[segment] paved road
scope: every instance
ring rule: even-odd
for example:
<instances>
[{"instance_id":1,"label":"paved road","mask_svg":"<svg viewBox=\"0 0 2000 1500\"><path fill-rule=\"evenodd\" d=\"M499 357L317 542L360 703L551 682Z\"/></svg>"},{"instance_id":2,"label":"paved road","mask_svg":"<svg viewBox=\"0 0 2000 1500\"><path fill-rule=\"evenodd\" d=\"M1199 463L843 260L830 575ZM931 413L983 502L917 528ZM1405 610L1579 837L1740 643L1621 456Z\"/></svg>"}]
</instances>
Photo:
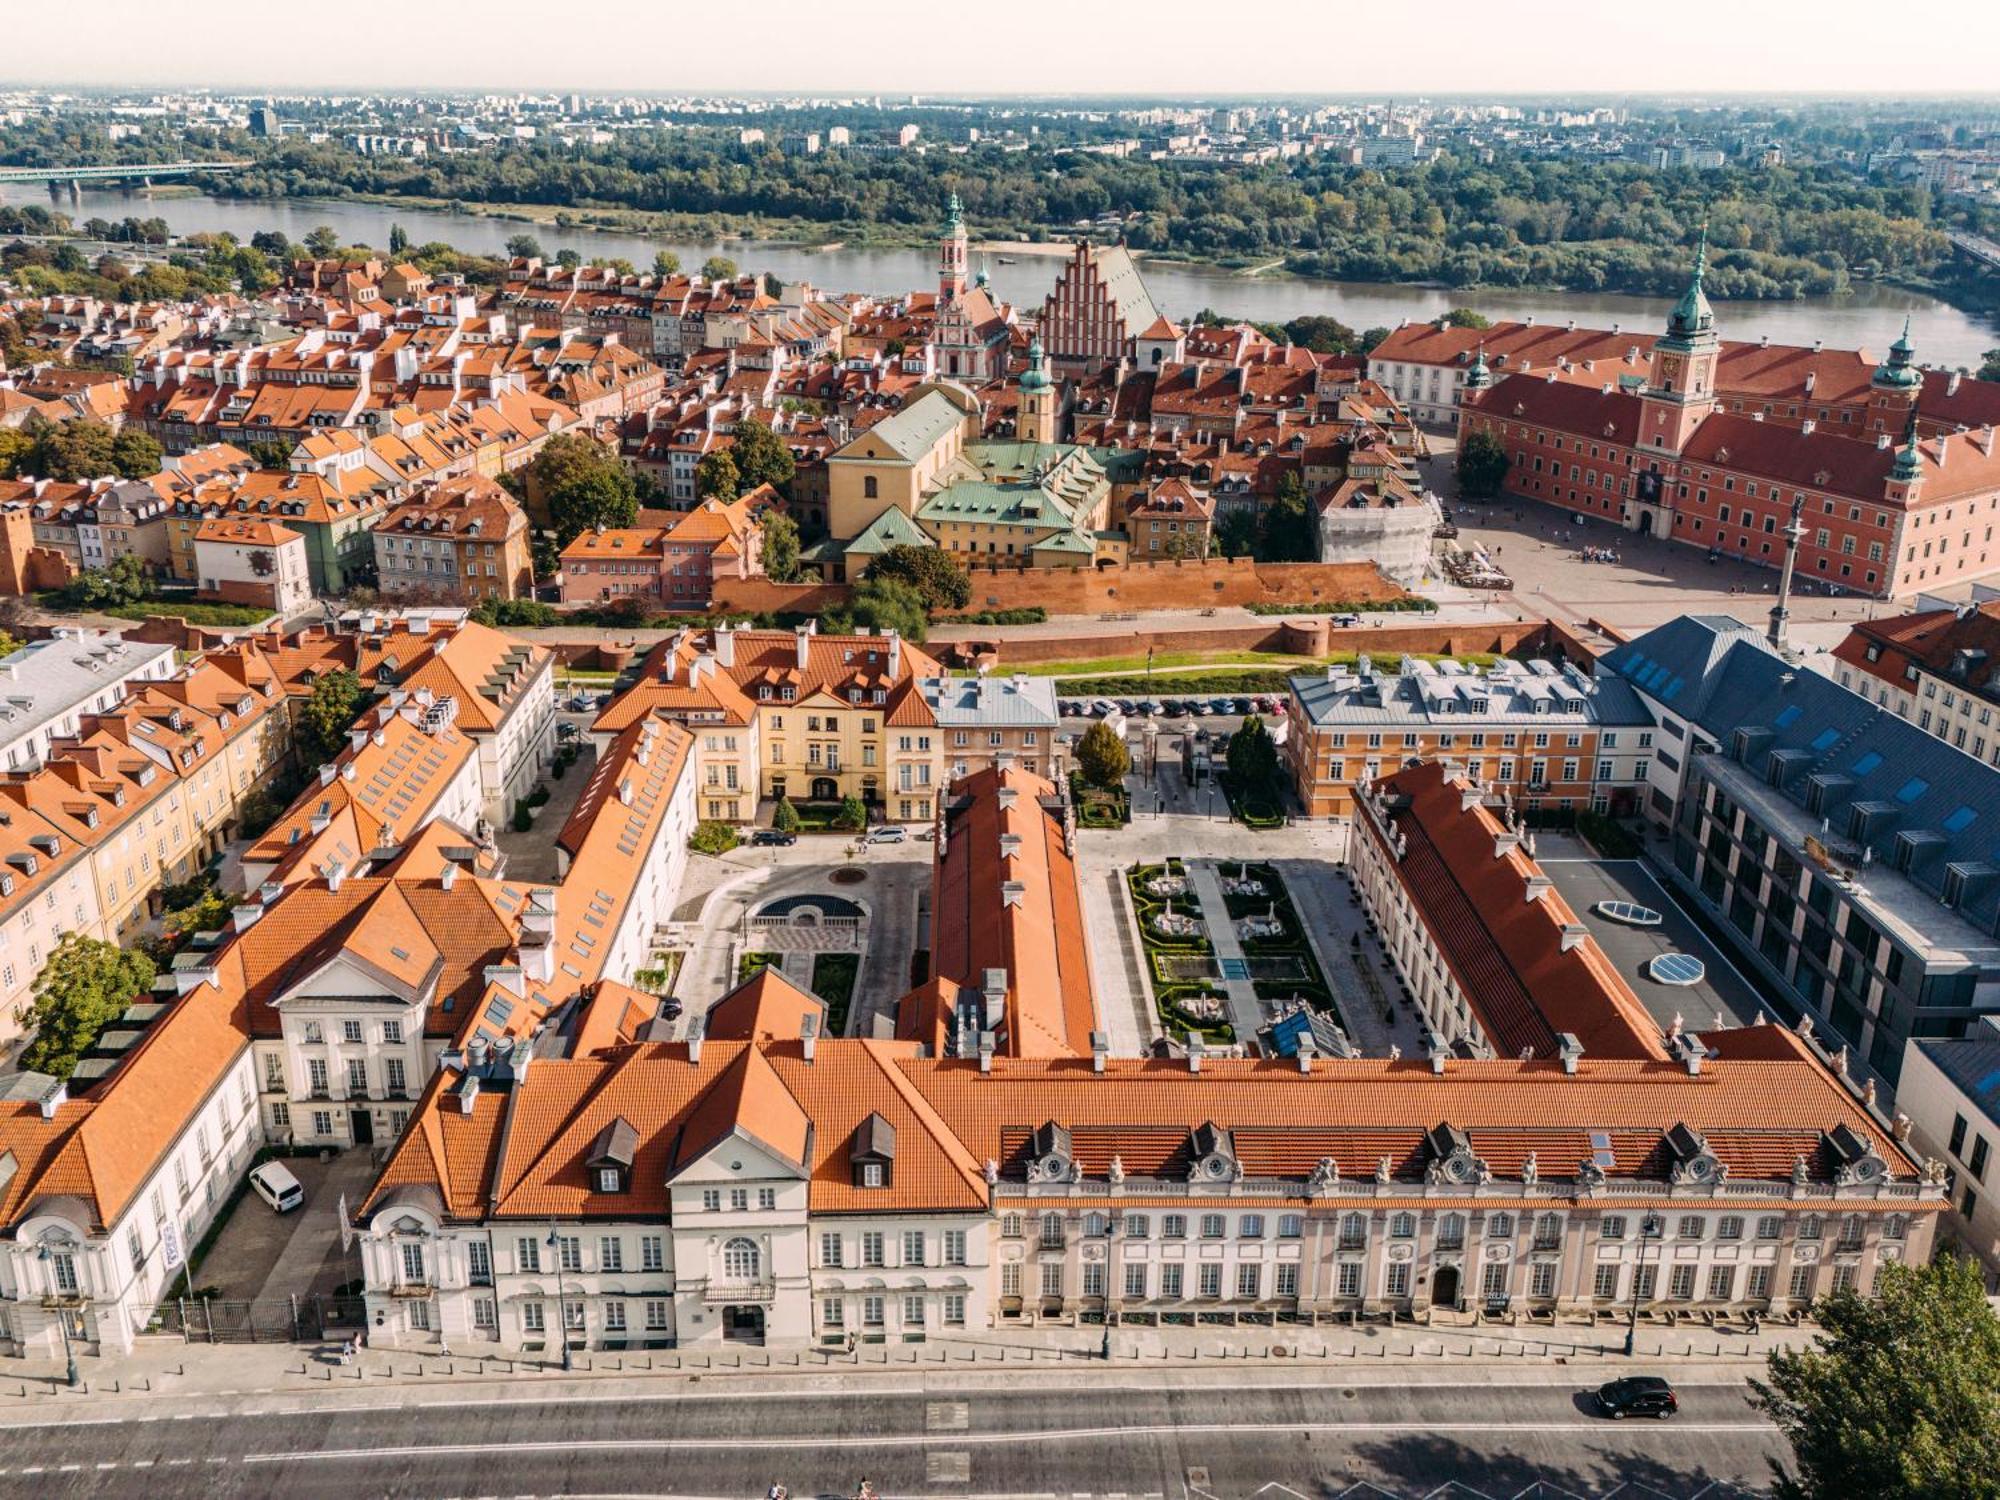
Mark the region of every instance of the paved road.
<instances>
[{"instance_id":1,"label":"paved road","mask_svg":"<svg viewBox=\"0 0 2000 1500\"><path fill-rule=\"evenodd\" d=\"M174 1406L10 1428L0 1443L0 1493L87 1495L317 1496L599 1493L756 1497L775 1479L799 1496L851 1495L864 1475L891 1496L1233 1497L1341 1494L1364 1481L1393 1496L1429 1494L1455 1479L1484 1495L1517 1495L1541 1480L1560 1493L1599 1496L1627 1483L1667 1497L1726 1496L1734 1485L1764 1483L1783 1446L1736 1385L1683 1387L1683 1413L1668 1423L1614 1424L1591 1415L1581 1390L1559 1385L1448 1384L1344 1386L1335 1378L1252 1388L1217 1382L1175 1387L1107 1371L1101 1379L1019 1389L956 1388L946 1379L862 1391L814 1382L783 1392L703 1391L568 1397L517 1390L414 1404L402 1391L368 1391L346 1410L295 1410L267 1397L240 1401L241 1410L182 1416Z\"/></svg>"}]
</instances>

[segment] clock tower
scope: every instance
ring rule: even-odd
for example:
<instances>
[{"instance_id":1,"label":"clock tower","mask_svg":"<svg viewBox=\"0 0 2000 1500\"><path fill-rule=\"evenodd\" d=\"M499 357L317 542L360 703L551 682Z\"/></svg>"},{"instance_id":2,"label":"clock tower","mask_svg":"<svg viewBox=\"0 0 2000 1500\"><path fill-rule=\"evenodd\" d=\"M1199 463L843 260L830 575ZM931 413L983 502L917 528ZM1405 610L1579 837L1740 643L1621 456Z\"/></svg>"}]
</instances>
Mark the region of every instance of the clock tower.
<instances>
[{"instance_id":1,"label":"clock tower","mask_svg":"<svg viewBox=\"0 0 2000 1500\"><path fill-rule=\"evenodd\" d=\"M939 257L939 305L944 306L954 302L965 292L968 260L968 236L963 217L962 204L955 190L949 197L946 220L941 233Z\"/></svg>"},{"instance_id":2,"label":"clock tower","mask_svg":"<svg viewBox=\"0 0 2000 1500\"><path fill-rule=\"evenodd\" d=\"M1649 381L1640 394L1645 407L1639 443L1643 448L1678 453L1695 430L1714 408L1715 374L1720 351L1712 309L1703 288L1706 254L1706 229L1704 225L1690 284L1671 312L1665 334L1654 345Z\"/></svg>"}]
</instances>

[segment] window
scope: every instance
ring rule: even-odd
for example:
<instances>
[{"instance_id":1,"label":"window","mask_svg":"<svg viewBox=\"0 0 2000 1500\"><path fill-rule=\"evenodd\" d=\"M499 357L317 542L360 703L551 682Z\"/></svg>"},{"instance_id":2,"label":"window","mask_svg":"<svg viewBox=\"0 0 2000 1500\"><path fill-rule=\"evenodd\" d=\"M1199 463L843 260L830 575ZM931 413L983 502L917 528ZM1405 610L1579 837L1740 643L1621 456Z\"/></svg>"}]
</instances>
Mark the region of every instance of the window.
<instances>
[{"instance_id":1,"label":"window","mask_svg":"<svg viewBox=\"0 0 2000 1500\"><path fill-rule=\"evenodd\" d=\"M1187 1220L1185 1215L1169 1213L1163 1216L1161 1236L1165 1239L1184 1239L1187 1235Z\"/></svg>"},{"instance_id":2,"label":"window","mask_svg":"<svg viewBox=\"0 0 2000 1500\"><path fill-rule=\"evenodd\" d=\"M964 1326L966 1319L965 1315L966 1299L964 1293L948 1292L943 1297L943 1322L949 1326Z\"/></svg>"},{"instance_id":3,"label":"window","mask_svg":"<svg viewBox=\"0 0 2000 1500\"><path fill-rule=\"evenodd\" d=\"M627 1327L626 1303L614 1300L606 1303L604 1307L604 1328L607 1333L623 1333Z\"/></svg>"},{"instance_id":4,"label":"window","mask_svg":"<svg viewBox=\"0 0 2000 1500\"><path fill-rule=\"evenodd\" d=\"M1532 1264L1530 1270L1529 1296L1539 1299L1549 1299L1555 1295L1555 1288L1557 1265L1554 1261L1540 1261Z\"/></svg>"},{"instance_id":5,"label":"window","mask_svg":"<svg viewBox=\"0 0 2000 1500\"><path fill-rule=\"evenodd\" d=\"M1818 1214L1806 1214L1798 1221L1797 1238L1803 1241L1818 1241L1822 1234L1822 1223Z\"/></svg>"},{"instance_id":6,"label":"window","mask_svg":"<svg viewBox=\"0 0 2000 1500\"><path fill-rule=\"evenodd\" d=\"M1280 1238L1293 1239L1301 1237L1303 1232L1303 1216L1298 1214L1284 1214L1279 1217L1277 1233Z\"/></svg>"},{"instance_id":7,"label":"window","mask_svg":"<svg viewBox=\"0 0 2000 1500\"><path fill-rule=\"evenodd\" d=\"M881 1267L885 1265L885 1237L881 1231L867 1231L862 1234L862 1266L867 1267Z\"/></svg>"},{"instance_id":8,"label":"window","mask_svg":"<svg viewBox=\"0 0 2000 1500\"><path fill-rule=\"evenodd\" d=\"M623 1264L622 1241L618 1236L601 1236L600 1240L599 1259L599 1270L606 1272L622 1272L624 1268Z\"/></svg>"},{"instance_id":9,"label":"window","mask_svg":"<svg viewBox=\"0 0 2000 1500\"><path fill-rule=\"evenodd\" d=\"M946 1230L942 1237L942 1256L944 1265L962 1266L967 1264L967 1240L965 1230Z\"/></svg>"},{"instance_id":10,"label":"window","mask_svg":"<svg viewBox=\"0 0 2000 1500\"><path fill-rule=\"evenodd\" d=\"M1481 1296L1488 1303L1504 1302L1508 1297L1507 1286L1509 1267L1506 1262L1489 1262L1483 1267L1481 1281Z\"/></svg>"},{"instance_id":11,"label":"window","mask_svg":"<svg viewBox=\"0 0 2000 1500\"><path fill-rule=\"evenodd\" d=\"M776 1188L759 1188L758 1193L758 1207L760 1211L772 1211L776 1209Z\"/></svg>"},{"instance_id":12,"label":"window","mask_svg":"<svg viewBox=\"0 0 2000 1500\"><path fill-rule=\"evenodd\" d=\"M538 1239L531 1237L521 1237L516 1242L516 1271L536 1274L541 1270L540 1243Z\"/></svg>"},{"instance_id":13,"label":"window","mask_svg":"<svg viewBox=\"0 0 2000 1500\"><path fill-rule=\"evenodd\" d=\"M1615 1264L1600 1264L1594 1269L1593 1296L1595 1300L1605 1302L1616 1301L1621 1268Z\"/></svg>"},{"instance_id":14,"label":"window","mask_svg":"<svg viewBox=\"0 0 2000 1500\"><path fill-rule=\"evenodd\" d=\"M1203 1298L1214 1299L1219 1298L1221 1294L1222 1266L1214 1263L1203 1263L1198 1268L1198 1295Z\"/></svg>"},{"instance_id":15,"label":"window","mask_svg":"<svg viewBox=\"0 0 2000 1500\"><path fill-rule=\"evenodd\" d=\"M1041 1264L1041 1292L1044 1299L1059 1300L1063 1297L1064 1268L1061 1263L1052 1261Z\"/></svg>"},{"instance_id":16,"label":"window","mask_svg":"<svg viewBox=\"0 0 2000 1500\"><path fill-rule=\"evenodd\" d=\"M363 1031L362 1024L357 1018L342 1021L342 1041L351 1044L359 1044L363 1042Z\"/></svg>"},{"instance_id":17,"label":"window","mask_svg":"<svg viewBox=\"0 0 2000 1500\"><path fill-rule=\"evenodd\" d=\"M1758 1265L1750 1268L1746 1291L1746 1295L1753 1300L1767 1299L1770 1294L1773 1268L1767 1265Z\"/></svg>"},{"instance_id":18,"label":"window","mask_svg":"<svg viewBox=\"0 0 2000 1500\"><path fill-rule=\"evenodd\" d=\"M902 1325L907 1328L922 1328L925 1322L925 1304L923 1295L919 1293L905 1295L902 1304Z\"/></svg>"},{"instance_id":19,"label":"window","mask_svg":"<svg viewBox=\"0 0 2000 1500\"><path fill-rule=\"evenodd\" d=\"M902 1238L902 1264L909 1266L922 1266L925 1262L924 1236L920 1230L904 1231Z\"/></svg>"},{"instance_id":20,"label":"window","mask_svg":"<svg viewBox=\"0 0 2000 1500\"><path fill-rule=\"evenodd\" d=\"M569 1333L579 1333L585 1329L585 1304L580 1300L573 1300L564 1303L563 1312L565 1330Z\"/></svg>"},{"instance_id":21,"label":"window","mask_svg":"<svg viewBox=\"0 0 2000 1500\"><path fill-rule=\"evenodd\" d=\"M497 1327L496 1306L493 1298L480 1297L473 1300L473 1327L481 1331L494 1331Z\"/></svg>"},{"instance_id":22,"label":"window","mask_svg":"<svg viewBox=\"0 0 2000 1500\"><path fill-rule=\"evenodd\" d=\"M1163 1299L1176 1300L1182 1298L1184 1289L1184 1266L1177 1264L1165 1264L1161 1266L1160 1294Z\"/></svg>"},{"instance_id":23,"label":"window","mask_svg":"<svg viewBox=\"0 0 2000 1500\"><path fill-rule=\"evenodd\" d=\"M730 1211L739 1213L748 1211L749 1205L749 1193L747 1189L738 1188L730 1190Z\"/></svg>"},{"instance_id":24,"label":"window","mask_svg":"<svg viewBox=\"0 0 2000 1500\"><path fill-rule=\"evenodd\" d=\"M662 1299L656 1299L645 1302L645 1327L650 1332L664 1331L668 1326L668 1303Z\"/></svg>"},{"instance_id":25,"label":"window","mask_svg":"<svg viewBox=\"0 0 2000 1500\"><path fill-rule=\"evenodd\" d=\"M1955 1156L1962 1156L1964 1142L1967 1132L1967 1119L1962 1115L1956 1115L1949 1135L1948 1150Z\"/></svg>"},{"instance_id":26,"label":"window","mask_svg":"<svg viewBox=\"0 0 2000 1500\"><path fill-rule=\"evenodd\" d=\"M1710 1267L1708 1285L1708 1300L1725 1302L1733 1300L1735 1267L1730 1265L1715 1265Z\"/></svg>"},{"instance_id":27,"label":"window","mask_svg":"<svg viewBox=\"0 0 2000 1500\"><path fill-rule=\"evenodd\" d=\"M1487 1234L1489 1238L1502 1239L1511 1237L1514 1232L1514 1224L1512 1215L1505 1212L1491 1214L1487 1221Z\"/></svg>"},{"instance_id":28,"label":"window","mask_svg":"<svg viewBox=\"0 0 2000 1500\"><path fill-rule=\"evenodd\" d=\"M1704 1236L1705 1222L1700 1216L1688 1215L1679 1218L1677 1234L1679 1238L1699 1240Z\"/></svg>"},{"instance_id":29,"label":"window","mask_svg":"<svg viewBox=\"0 0 2000 1500\"><path fill-rule=\"evenodd\" d=\"M615 1193L620 1191L621 1183L619 1171L614 1167L600 1167L597 1173L597 1191L604 1193Z\"/></svg>"},{"instance_id":30,"label":"window","mask_svg":"<svg viewBox=\"0 0 2000 1500\"><path fill-rule=\"evenodd\" d=\"M658 1272L663 1270L663 1255L664 1241L662 1235L644 1235L641 1239L641 1270L648 1272Z\"/></svg>"},{"instance_id":31,"label":"window","mask_svg":"<svg viewBox=\"0 0 2000 1500\"><path fill-rule=\"evenodd\" d=\"M1405 1298L1410 1295L1411 1277L1411 1264L1407 1261L1389 1263L1385 1278L1385 1295L1392 1297Z\"/></svg>"},{"instance_id":32,"label":"window","mask_svg":"<svg viewBox=\"0 0 2000 1500\"><path fill-rule=\"evenodd\" d=\"M1277 1298L1294 1299L1298 1296L1298 1279L1299 1267L1297 1261L1280 1262L1276 1267L1274 1294ZM1360 1267L1356 1264L1358 1296L1358 1278Z\"/></svg>"},{"instance_id":33,"label":"window","mask_svg":"<svg viewBox=\"0 0 2000 1500\"><path fill-rule=\"evenodd\" d=\"M1782 1216L1776 1215L1765 1215L1758 1218L1756 1229L1756 1238L1760 1241L1775 1241L1781 1237L1783 1224Z\"/></svg>"},{"instance_id":34,"label":"window","mask_svg":"<svg viewBox=\"0 0 2000 1500\"><path fill-rule=\"evenodd\" d=\"M1987 1139L1983 1135L1975 1138L1972 1154L1967 1160L1968 1170L1975 1179L1983 1182L1984 1171L1988 1161L1989 1151Z\"/></svg>"},{"instance_id":35,"label":"window","mask_svg":"<svg viewBox=\"0 0 2000 1500\"><path fill-rule=\"evenodd\" d=\"M1261 1215L1243 1215L1239 1222L1239 1233L1242 1239L1259 1239L1263 1237L1264 1221Z\"/></svg>"},{"instance_id":36,"label":"window","mask_svg":"<svg viewBox=\"0 0 2000 1500\"><path fill-rule=\"evenodd\" d=\"M1238 1264L1236 1294L1239 1299L1256 1300L1261 1294L1261 1264L1252 1261Z\"/></svg>"},{"instance_id":37,"label":"window","mask_svg":"<svg viewBox=\"0 0 2000 1500\"><path fill-rule=\"evenodd\" d=\"M557 1245L558 1259L558 1268L563 1272L581 1273L582 1267L581 1236L559 1236Z\"/></svg>"},{"instance_id":38,"label":"window","mask_svg":"<svg viewBox=\"0 0 2000 1500\"><path fill-rule=\"evenodd\" d=\"M1793 1301L1802 1302L1811 1301L1814 1267L1810 1265L1800 1265L1793 1267L1789 1281L1789 1298Z\"/></svg>"},{"instance_id":39,"label":"window","mask_svg":"<svg viewBox=\"0 0 2000 1500\"><path fill-rule=\"evenodd\" d=\"M1416 1231L1416 1219L1415 1214L1405 1211L1393 1214L1389 1221L1389 1234L1392 1239L1406 1240L1414 1238Z\"/></svg>"},{"instance_id":40,"label":"window","mask_svg":"<svg viewBox=\"0 0 2000 1500\"><path fill-rule=\"evenodd\" d=\"M383 1023L383 1040L385 1044L398 1045L403 1042L403 1031L401 1021L390 1020Z\"/></svg>"},{"instance_id":41,"label":"window","mask_svg":"<svg viewBox=\"0 0 2000 1500\"><path fill-rule=\"evenodd\" d=\"M822 1267L839 1268L843 1265L842 1254L843 1241L838 1233L822 1233L820 1239L820 1263Z\"/></svg>"},{"instance_id":42,"label":"window","mask_svg":"<svg viewBox=\"0 0 2000 1500\"><path fill-rule=\"evenodd\" d=\"M721 1194L719 1189L705 1189L702 1193L702 1209L707 1212L719 1212L721 1207Z\"/></svg>"},{"instance_id":43,"label":"window","mask_svg":"<svg viewBox=\"0 0 2000 1500\"><path fill-rule=\"evenodd\" d=\"M754 1282L758 1279L760 1264L760 1253L754 1241L744 1237L735 1237L726 1242L722 1252L723 1274L728 1279L741 1282Z\"/></svg>"},{"instance_id":44,"label":"window","mask_svg":"<svg viewBox=\"0 0 2000 1500\"><path fill-rule=\"evenodd\" d=\"M1205 1239L1223 1238L1226 1233L1226 1220L1223 1214L1203 1214L1201 1218L1201 1237Z\"/></svg>"},{"instance_id":45,"label":"window","mask_svg":"<svg viewBox=\"0 0 2000 1500\"><path fill-rule=\"evenodd\" d=\"M1045 1249L1058 1249L1063 1247L1065 1240L1062 1217L1060 1213L1050 1212L1043 1215L1040 1222L1040 1246Z\"/></svg>"},{"instance_id":46,"label":"window","mask_svg":"<svg viewBox=\"0 0 2000 1500\"><path fill-rule=\"evenodd\" d=\"M1463 1247L1465 1238L1465 1221L1463 1216L1457 1213L1446 1213L1438 1219L1437 1246L1441 1249L1458 1249Z\"/></svg>"},{"instance_id":47,"label":"window","mask_svg":"<svg viewBox=\"0 0 2000 1500\"><path fill-rule=\"evenodd\" d=\"M1001 1233L1004 1238L1021 1238L1024 1232L1024 1216L1017 1212L1012 1212L1001 1215Z\"/></svg>"},{"instance_id":48,"label":"window","mask_svg":"<svg viewBox=\"0 0 2000 1500\"><path fill-rule=\"evenodd\" d=\"M844 1312L843 1299L835 1295L822 1299L821 1308L821 1327L827 1330L839 1330L844 1324Z\"/></svg>"},{"instance_id":49,"label":"window","mask_svg":"<svg viewBox=\"0 0 2000 1500\"><path fill-rule=\"evenodd\" d=\"M1123 1232L1129 1240L1143 1240L1148 1237L1150 1225L1148 1216L1141 1214L1126 1214L1123 1223Z\"/></svg>"},{"instance_id":50,"label":"window","mask_svg":"<svg viewBox=\"0 0 2000 1500\"><path fill-rule=\"evenodd\" d=\"M472 1285L492 1285L491 1247L485 1242L475 1240L467 1244L468 1277Z\"/></svg>"},{"instance_id":51,"label":"window","mask_svg":"<svg viewBox=\"0 0 2000 1500\"><path fill-rule=\"evenodd\" d=\"M355 1058L347 1061L347 1091L350 1096L365 1096L368 1092L367 1068L365 1059Z\"/></svg>"},{"instance_id":52,"label":"window","mask_svg":"<svg viewBox=\"0 0 2000 1500\"><path fill-rule=\"evenodd\" d=\"M1366 1243L1366 1217L1357 1211L1344 1214L1340 1221L1338 1249L1351 1251L1363 1249Z\"/></svg>"},{"instance_id":53,"label":"window","mask_svg":"<svg viewBox=\"0 0 2000 1500\"><path fill-rule=\"evenodd\" d=\"M522 1330L527 1333L539 1334L545 1331L544 1308L540 1302L529 1302L522 1305L521 1312Z\"/></svg>"},{"instance_id":54,"label":"window","mask_svg":"<svg viewBox=\"0 0 2000 1500\"><path fill-rule=\"evenodd\" d=\"M886 1300L883 1296L871 1294L863 1297L863 1323L865 1327L878 1328L884 1326Z\"/></svg>"},{"instance_id":55,"label":"window","mask_svg":"<svg viewBox=\"0 0 2000 1500\"><path fill-rule=\"evenodd\" d=\"M1696 1267L1692 1265L1677 1265L1671 1268L1669 1295L1672 1300L1683 1301L1692 1300L1694 1296Z\"/></svg>"},{"instance_id":56,"label":"window","mask_svg":"<svg viewBox=\"0 0 2000 1500\"><path fill-rule=\"evenodd\" d=\"M1739 1215L1726 1215L1718 1220L1717 1234L1718 1240L1729 1241L1741 1240L1744 1232L1744 1219Z\"/></svg>"},{"instance_id":57,"label":"window","mask_svg":"<svg viewBox=\"0 0 2000 1500\"><path fill-rule=\"evenodd\" d=\"M1148 1265L1143 1262L1128 1262L1124 1269L1124 1296L1129 1299L1142 1299L1147 1295Z\"/></svg>"}]
</instances>

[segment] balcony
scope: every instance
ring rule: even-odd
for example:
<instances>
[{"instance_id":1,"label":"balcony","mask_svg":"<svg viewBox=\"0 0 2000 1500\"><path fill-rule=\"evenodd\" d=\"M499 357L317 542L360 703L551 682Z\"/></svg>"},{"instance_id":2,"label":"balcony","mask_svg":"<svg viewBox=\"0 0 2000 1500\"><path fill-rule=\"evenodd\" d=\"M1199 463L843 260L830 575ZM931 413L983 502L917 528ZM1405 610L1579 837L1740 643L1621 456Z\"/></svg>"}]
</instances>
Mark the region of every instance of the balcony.
<instances>
[{"instance_id":1,"label":"balcony","mask_svg":"<svg viewBox=\"0 0 2000 1500\"><path fill-rule=\"evenodd\" d=\"M768 1281L749 1282L711 1281L704 1286L701 1293L704 1303L709 1305L753 1303L770 1303L775 1301L775 1284Z\"/></svg>"},{"instance_id":2,"label":"balcony","mask_svg":"<svg viewBox=\"0 0 2000 1500\"><path fill-rule=\"evenodd\" d=\"M436 1288L430 1281L405 1281L389 1287L387 1294L392 1298L427 1299L434 1295Z\"/></svg>"}]
</instances>

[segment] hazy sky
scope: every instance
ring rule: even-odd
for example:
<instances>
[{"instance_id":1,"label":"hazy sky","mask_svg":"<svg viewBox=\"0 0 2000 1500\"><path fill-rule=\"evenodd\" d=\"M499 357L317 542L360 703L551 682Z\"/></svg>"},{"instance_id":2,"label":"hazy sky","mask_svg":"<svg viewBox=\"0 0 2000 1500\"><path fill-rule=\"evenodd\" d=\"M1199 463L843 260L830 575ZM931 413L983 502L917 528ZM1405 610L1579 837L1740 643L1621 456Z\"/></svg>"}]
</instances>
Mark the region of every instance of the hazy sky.
<instances>
[{"instance_id":1,"label":"hazy sky","mask_svg":"<svg viewBox=\"0 0 2000 1500\"><path fill-rule=\"evenodd\" d=\"M1332 0L950 0L752 0L737 5L664 0L399 0L392 4L285 5L263 0L97 0L83 11L48 0L0 0L0 79L16 82L209 84L225 88L301 86L677 90L1302 93L1803 91L1884 94L1993 91L2000 43L2000 7L1989 0L1933 0L1903 9L1867 0L1692 0L1418 0L1391 8Z\"/></svg>"}]
</instances>

